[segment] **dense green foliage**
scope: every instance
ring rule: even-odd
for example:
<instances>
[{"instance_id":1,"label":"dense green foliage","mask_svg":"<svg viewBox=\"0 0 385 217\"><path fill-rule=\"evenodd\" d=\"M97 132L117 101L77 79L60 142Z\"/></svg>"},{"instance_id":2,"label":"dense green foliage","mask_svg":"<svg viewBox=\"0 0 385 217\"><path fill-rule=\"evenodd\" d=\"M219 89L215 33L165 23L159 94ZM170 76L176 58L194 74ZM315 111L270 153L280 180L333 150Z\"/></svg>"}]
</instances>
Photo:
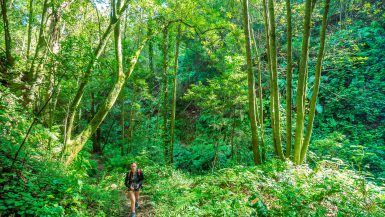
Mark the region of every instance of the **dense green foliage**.
<instances>
[{"instance_id":1,"label":"dense green foliage","mask_svg":"<svg viewBox=\"0 0 385 217\"><path fill-rule=\"evenodd\" d=\"M339 168L338 164L328 161L323 162L313 169L305 167L298 168L276 161L257 167L248 167L238 166L234 168L221 169L209 175L191 177L183 173L168 168L164 169L150 167L148 170L157 174L163 178L154 183L150 183L151 188L156 189L153 198L160 216L175 216L182 211L187 216L197 215L202 216L238 216L242 215L275 216L323 216L327 215L350 216L380 216L384 208L381 204L384 198L377 187L371 184L363 186L363 181L353 172Z\"/></svg>"},{"instance_id":2,"label":"dense green foliage","mask_svg":"<svg viewBox=\"0 0 385 217\"><path fill-rule=\"evenodd\" d=\"M271 97L273 92L269 67L269 55L262 1L249 0L252 68L258 86L257 76L261 75L262 99L256 97L257 108L262 103L264 130L258 122L258 131L263 133L267 160L260 165L255 165L249 114L248 81L242 1L202 0L171 1L149 0L121 1L127 3L126 11L120 13L120 8L110 6L120 1L91 1L37 0L20 1L0 0L6 12L1 11L0 45L0 215L41 216L127 216L130 212L123 182L130 163L136 161L144 172L145 182L143 189L143 215L147 216L383 216L385 207L385 1L332 1L330 6L321 74L321 81L312 136L304 165L294 165L292 157L281 160L275 152ZM285 1L274 1L279 104L282 145L285 153L286 123L287 34ZM311 1L316 3L311 14L309 53L306 66L304 106L305 116L310 113L310 102L316 81L316 66L320 43L320 32L324 1ZM295 138L296 119L298 110L295 106L304 27L305 1L291 1L293 45L292 143ZM119 64L117 28L107 29L118 18L122 37L122 62L125 79L121 89L112 89L122 77L117 73ZM175 69L177 73L176 90L175 142L170 144L170 124ZM85 139L77 155L74 143L66 141L68 135L73 139L91 125L96 128ZM73 128L68 132L68 121L77 91L81 94L80 103L74 107ZM108 98L113 105L96 124L92 120L106 103ZM177 30L181 25L180 52L176 58ZM168 151L172 145L173 162L170 166ZM103 34L111 33L103 47ZM73 161L67 161L71 153L75 157ZM94 57L101 46L100 57ZM305 127L310 120L304 117ZM144 48L138 53L143 40ZM135 55L140 57L136 60L130 60ZM85 82L84 91L79 87ZM132 75L128 70L133 65Z\"/></svg>"},{"instance_id":3,"label":"dense green foliage","mask_svg":"<svg viewBox=\"0 0 385 217\"><path fill-rule=\"evenodd\" d=\"M368 165L370 170L380 177L384 177L384 172L385 165L383 160L385 156L384 137L385 106L383 101L384 97L384 80L385 70L383 67L385 59L385 54L381 47L385 41L385 31L379 22L373 21L368 24L364 23L358 23L350 29L340 30L339 33L330 39L330 46L335 45L336 54L332 55L325 60L329 71L323 76L324 82L324 91L320 98L320 105L324 108L318 119L318 130L323 133L327 132L330 133L338 131L346 135L349 140L348 145L349 147L343 148L340 150L355 149L359 149L359 146L363 146L367 154L362 162ZM337 97L330 98L331 93ZM345 155L344 159L350 158ZM339 40L344 37L344 41ZM350 55L346 56L348 52Z\"/></svg>"},{"instance_id":4,"label":"dense green foliage","mask_svg":"<svg viewBox=\"0 0 385 217\"><path fill-rule=\"evenodd\" d=\"M14 143L23 140L23 133L28 127L28 119L15 101L16 97L6 89L2 89L1 113L0 118L6 124L1 127L1 158L3 171L0 178L2 199L0 205L0 211L4 214L16 213L21 215L58 216L121 216L127 213L126 202L122 194L124 190L123 179L131 161L138 162L145 174L146 179L143 193L149 196L152 211L158 216L176 216L182 212L187 216L193 215L204 216L235 216L239 215L278 216L282 215L289 216L307 215L318 216L331 215L346 216L380 216L385 209L385 198L382 190L367 178L367 174L353 171L336 159L318 161L312 170L308 166L296 167L289 163L274 160L261 166L239 166L221 169L202 175L193 175L153 161L148 158L148 152L144 151L137 155L120 156L118 148L106 148L103 157L93 157L90 153L93 144L89 143L70 167L64 168L53 159L57 150L52 150L47 147L50 137L54 145L58 138L41 126L36 126L30 137L30 144L35 144L28 147L28 156L21 156L22 162L16 164L15 171L11 173L3 170L11 165L10 149L15 148ZM343 140L339 134L330 139L319 141L316 147L327 149L334 145L338 147L337 139ZM181 158L176 158L180 166L194 163L189 169L205 164L203 155L191 162L184 162ZM320 148L317 153L323 154ZM203 149L207 146L197 146ZM206 168L194 168L200 170ZM189 156L194 156L192 152Z\"/></svg>"}]
</instances>

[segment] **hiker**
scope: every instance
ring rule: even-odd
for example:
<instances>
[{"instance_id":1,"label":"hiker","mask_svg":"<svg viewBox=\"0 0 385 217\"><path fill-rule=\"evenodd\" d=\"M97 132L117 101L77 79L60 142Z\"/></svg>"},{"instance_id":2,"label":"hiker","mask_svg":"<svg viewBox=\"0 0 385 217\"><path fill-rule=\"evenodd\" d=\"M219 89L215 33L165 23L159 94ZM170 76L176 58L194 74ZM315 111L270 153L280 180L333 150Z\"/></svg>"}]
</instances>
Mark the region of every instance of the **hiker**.
<instances>
[{"instance_id":1,"label":"hiker","mask_svg":"<svg viewBox=\"0 0 385 217\"><path fill-rule=\"evenodd\" d=\"M135 211L138 209L139 205L139 191L142 186L142 182L144 178L143 174L141 170L137 168L137 164L138 163L134 162L131 165L131 170L127 172L125 179L125 185L128 189L131 202L131 217L135 217L136 215Z\"/></svg>"}]
</instances>

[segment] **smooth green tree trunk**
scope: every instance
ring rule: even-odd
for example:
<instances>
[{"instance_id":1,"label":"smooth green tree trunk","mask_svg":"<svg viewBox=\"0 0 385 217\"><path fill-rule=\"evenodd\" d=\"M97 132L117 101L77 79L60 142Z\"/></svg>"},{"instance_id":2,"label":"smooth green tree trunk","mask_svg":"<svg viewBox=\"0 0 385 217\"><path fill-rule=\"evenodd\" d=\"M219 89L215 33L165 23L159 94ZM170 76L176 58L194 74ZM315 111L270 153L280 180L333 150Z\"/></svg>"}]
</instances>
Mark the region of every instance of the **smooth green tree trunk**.
<instances>
[{"instance_id":1,"label":"smooth green tree trunk","mask_svg":"<svg viewBox=\"0 0 385 217\"><path fill-rule=\"evenodd\" d=\"M178 24L178 29L176 41L174 68L173 90L172 107L171 117L170 126L170 139L169 158L169 163L173 165L173 152L175 140L175 134L174 136L175 126L176 104L177 82L178 62L181 33L181 24Z\"/></svg>"},{"instance_id":2,"label":"smooth green tree trunk","mask_svg":"<svg viewBox=\"0 0 385 217\"><path fill-rule=\"evenodd\" d=\"M246 48L247 71L248 77L248 92L249 116L251 128L252 136L252 147L254 159L254 164L261 164L261 160L259 144L259 138L257 126L256 108L255 83L254 75L252 71L251 45L250 34L249 12L248 11L248 0L243 0L243 13L244 29Z\"/></svg>"},{"instance_id":3,"label":"smooth green tree trunk","mask_svg":"<svg viewBox=\"0 0 385 217\"><path fill-rule=\"evenodd\" d=\"M303 134L304 122L304 104L303 100L304 94L304 89L306 81L305 82L308 55L308 51L310 32L311 7L311 0L306 0L305 7L305 13L303 29L303 34L301 50L301 56L299 70L297 90L296 101L296 108L297 112L296 121L295 135L294 148L294 163L299 164L300 162L300 156L302 145Z\"/></svg>"},{"instance_id":4,"label":"smooth green tree trunk","mask_svg":"<svg viewBox=\"0 0 385 217\"><path fill-rule=\"evenodd\" d=\"M169 33L168 26L166 26L163 31L163 110L162 108L163 116L163 127L162 136L164 148L165 163L166 162L168 161L169 151L169 147L168 149L169 144L168 131L168 83L168 45Z\"/></svg>"},{"instance_id":5,"label":"smooth green tree trunk","mask_svg":"<svg viewBox=\"0 0 385 217\"><path fill-rule=\"evenodd\" d=\"M33 15L33 0L30 0L29 8L28 23L27 41L27 59L29 59L31 46L32 32Z\"/></svg>"},{"instance_id":6,"label":"smooth green tree trunk","mask_svg":"<svg viewBox=\"0 0 385 217\"><path fill-rule=\"evenodd\" d=\"M133 147L132 145L134 128L135 124L136 114L136 108L135 104L137 100L137 89L134 85L133 90L133 94L131 102L131 107L129 120L128 137L128 146L127 153L132 153Z\"/></svg>"},{"instance_id":7,"label":"smooth green tree trunk","mask_svg":"<svg viewBox=\"0 0 385 217\"><path fill-rule=\"evenodd\" d=\"M111 35L121 16L116 16L112 18L99 43L93 54L92 58L88 64L85 72L83 77L81 78L81 82L78 88L74 97L71 101L69 108L67 117L65 122L66 124L65 130L66 129L64 142L65 150L67 145L72 137L72 133L74 122L76 111L80 104L82 97L84 93L84 90L89 81L92 71L94 65L97 60L103 52L108 40ZM128 0L121 9L121 14L125 11L128 6Z\"/></svg>"},{"instance_id":8,"label":"smooth green tree trunk","mask_svg":"<svg viewBox=\"0 0 385 217\"><path fill-rule=\"evenodd\" d=\"M311 137L315 115L316 104L320 85L321 79L322 62L324 53L325 42L326 36L327 18L330 4L330 0L325 0L324 10L321 29L320 32L320 46L317 58L316 70L315 75L315 82L313 92L310 101L310 107L308 123L305 136L301 150L300 161L302 164L306 156Z\"/></svg>"},{"instance_id":9,"label":"smooth green tree trunk","mask_svg":"<svg viewBox=\"0 0 385 217\"><path fill-rule=\"evenodd\" d=\"M69 145L68 156L66 159L66 165L69 165L74 159L83 147L92 134L93 134L103 121L106 116L115 103L128 78L130 77L134 69L141 52L147 43L149 39L151 39L155 33L149 37L146 37L141 43L131 58L126 73L123 72L122 57L122 53L121 36L120 25L118 21L114 29L115 40L115 44L116 60L118 64L117 71L117 78L106 99L103 104L100 105L99 109L95 115L86 127L86 128L79 133L74 139L69 141ZM123 13L122 9L119 11Z\"/></svg>"},{"instance_id":10,"label":"smooth green tree trunk","mask_svg":"<svg viewBox=\"0 0 385 217\"><path fill-rule=\"evenodd\" d=\"M277 148L277 144L274 136L276 133L275 134L274 107L274 97L272 89L272 75L271 64L270 45L269 40L270 36L270 32L268 18L269 14L268 13L266 0L263 0L263 14L265 30L266 45L267 61L267 70L269 74L269 83L270 89L269 94L270 98L269 102L270 106L270 111L271 125L270 125L273 131L273 139L272 137L273 143L274 153L277 157L278 155Z\"/></svg>"},{"instance_id":11,"label":"smooth green tree trunk","mask_svg":"<svg viewBox=\"0 0 385 217\"><path fill-rule=\"evenodd\" d=\"M121 128L122 126L121 132L122 130L121 135L122 137L120 147L121 152L121 156L124 156L124 150L125 134L125 104L124 106L125 97L124 90L122 90L121 97Z\"/></svg>"},{"instance_id":12,"label":"smooth green tree trunk","mask_svg":"<svg viewBox=\"0 0 385 217\"><path fill-rule=\"evenodd\" d=\"M8 19L7 12L6 0L1 0L1 9L3 21L4 35L5 44L5 48L7 64L8 66L12 66L14 62L14 60L12 56L11 45L11 38Z\"/></svg>"},{"instance_id":13,"label":"smooth green tree trunk","mask_svg":"<svg viewBox=\"0 0 385 217\"><path fill-rule=\"evenodd\" d=\"M285 155L286 159L291 157L292 145L292 34L291 11L291 5L290 0L286 0L286 9L287 31L287 53L286 84L286 151Z\"/></svg>"},{"instance_id":14,"label":"smooth green tree trunk","mask_svg":"<svg viewBox=\"0 0 385 217\"><path fill-rule=\"evenodd\" d=\"M100 141L101 131L100 127L99 127L96 132L92 135L93 147L93 153L100 154L102 153ZM95 100L95 95L93 91L91 94L91 106L90 108L91 112L91 116L92 118L95 114L97 109L97 106Z\"/></svg>"},{"instance_id":15,"label":"smooth green tree trunk","mask_svg":"<svg viewBox=\"0 0 385 217\"><path fill-rule=\"evenodd\" d=\"M25 76L26 78L26 85L25 89L27 90L24 96L25 105L30 105L35 99L36 92L37 90L35 82L36 81L35 70L36 66L36 62L39 57L41 51L44 50L44 37L43 33L44 31L48 7L48 0L44 0L42 11L40 24L39 33L36 46L34 55L32 59L30 67Z\"/></svg>"},{"instance_id":16,"label":"smooth green tree trunk","mask_svg":"<svg viewBox=\"0 0 385 217\"><path fill-rule=\"evenodd\" d=\"M253 29L251 27L251 34L253 39L255 50L255 56L258 72L258 88L259 108L259 112L257 112L260 132L261 142L261 152L262 162L266 162L266 152L264 136L264 127L263 108L263 101L262 82L262 70L260 56L258 48ZM257 102L256 109L258 109L258 104ZM252 23L251 20L250 23Z\"/></svg>"},{"instance_id":17,"label":"smooth green tree trunk","mask_svg":"<svg viewBox=\"0 0 385 217\"><path fill-rule=\"evenodd\" d=\"M279 158L284 159L281 142L280 128L279 95L278 81L277 62L276 36L275 34L276 32L275 28L274 1L272 0L268 0L269 12L268 18L269 16L269 25L270 29L269 33L270 55L272 76L272 80L271 91L273 92L274 110L274 138L276 142L277 153Z\"/></svg>"}]
</instances>

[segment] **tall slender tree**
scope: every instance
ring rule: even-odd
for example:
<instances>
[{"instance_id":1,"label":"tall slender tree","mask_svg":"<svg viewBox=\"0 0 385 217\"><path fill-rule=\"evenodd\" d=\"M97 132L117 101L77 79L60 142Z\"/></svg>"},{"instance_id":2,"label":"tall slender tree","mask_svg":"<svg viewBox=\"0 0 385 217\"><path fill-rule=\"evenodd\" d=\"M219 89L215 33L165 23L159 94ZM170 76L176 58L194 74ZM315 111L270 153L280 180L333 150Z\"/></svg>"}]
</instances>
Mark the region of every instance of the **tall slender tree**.
<instances>
[{"instance_id":1,"label":"tall slender tree","mask_svg":"<svg viewBox=\"0 0 385 217\"><path fill-rule=\"evenodd\" d=\"M122 138L121 143L121 156L124 156L125 152L124 151L125 133L125 108L124 101L125 103L125 98L124 89L121 93L121 124L122 129L120 130L122 131L121 134Z\"/></svg>"},{"instance_id":2,"label":"tall slender tree","mask_svg":"<svg viewBox=\"0 0 385 217\"><path fill-rule=\"evenodd\" d=\"M0 1L1 5L1 10L2 14L4 31L5 47L7 63L10 66L12 66L14 62L14 60L12 56L11 45L11 38L9 24L7 12L6 0L2 0Z\"/></svg>"},{"instance_id":3,"label":"tall slender tree","mask_svg":"<svg viewBox=\"0 0 385 217\"><path fill-rule=\"evenodd\" d=\"M256 115L257 109L256 110L255 91L255 79L252 70L251 46L250 31L249 15L248 8L248 0L243 0L243 11L244 31L246 42L245 40L246 52L247 67L248 81L248 86L249 116L251 128L252 136L252 147L254 159L254 164L261 164L261 160L259 144L259 138L257 126L257 119Z\"/></svg>"},{"instance_id":4,"label":"tall slender tree","mask_svg":"<svg viewBox=\"0 0 385 217\"><path fill-rule=\"evenodd\" d=\"M266 159L266 151L264 139L264 132L263 105L263 101L262 82L262 72L261 61L259 52L253 28L249 28L251 29L251 34L253 39L253 43L255 48L255 56L258 72L258 88L259 108L259 112L257 112L258 116L257 120L258 120L261 137L261 149L262 161L263 163ZM257 102L256 109L258 109L258 104ZM252 24L253 23L250 19L250 23Z\"/></svg>"},{"instance_id":5,"label":"tall slender tree","mask_svg":"<svg viewBox=\"0 0 385 217\"><path fill-rule=\"evenodd\" d=\"M309 44L310 30L311 8L311 0L306 0L305 5L305 13L303 29L303 33L301 49L301 56L299 68L298 83L297 87L296 104L296 109L297 113L296 120L295 136L294 149L294 159L293 159L296 164L300 164L300 156L302 145L303 134L304 122L304 104L303 100L305 83L306 83L305 79L306 75L308 54L309 48L308 50Z\"/></svg>"},{"instance_id":6,"label":"tall slender tree","mask_svg":"<svg viewBox=\"0 0 385 217\"><path fill-rule=\"evenodd\" d=\"M30 0L29 9L28 20L28 24L27 41L27 59L29 59L31 46L32 32L33 16L33 0Z\"/></svg>"},{"instance_id":7,"label":"tall slender tree","mask_svg":"<svg viewBox=\"0 0 385 217\"><path fill-rule=\"evenodd\" d=\"M153 80L152 85L153 93L156 93L158 90L158 83L155 74L155 70L154 51L154 45L153 40L150 40L148 43L148 56L149 64L148 66L150 71L152 75ZM147 34L149 37L152 33L153 35L153 24L151 20L150 19L147 23Z\"/></svg>"},{"instance_id":8,"label":"tall slender tree","mask_svg":"<svg viewBox=\"0 0 385 217\"><path fill-rule=\"evenodd\" d=\"M268 17L269 15L267 7L267 3L266 0L262 0L263 8L263 15L265 31L266 44L267 62L267 70L269 74L269 86L272 87L272 75L271 65L270 44L269 40L270 36L270 31ZM277 144L276 140L274 136L276 134L274 125L275 127L274 102L274 95L271 87L269 93L270 99L269 101L270 105L270 109L271 127L273 130L273 139L272 137L273 142L274 154L278 157Z\"/></svg>"},{"instance_id":9,"label":"tall slender tree","mask_svg":"<svg viewBox=\"0 0 385 217\"><path fill-rule=\"evenodd\" d=\"M321 79L322 62L324 54L324 51L326 36L327 18L330 4L330 0L325 0L324 6L324 10L323 15L322 24L320 32L320 47L318 53L316 66L315 79L315 83L313 89L312 95L310 101L310 107L308 123L305 136L301 150L300 161L299 163L303 163L304 160L306 156L312 133L313 125L314 122L316 105Z\"/></svg>"},{"instance_id":10,"label":"tall slender tree","mask_svg":"<svg viewBox=\"0 0 385 217\"><path fill-rule=\"evenodd\" d=\"M271 65L271 72L272 77L271 82L271 91L273 92L274 110L274 138L276 143L276 147L278 156L282 159L284 158L282 149L280 132L281 130L280 126L279 95L278 81L277 62L277 57L276 38L274 6L274 0L269 0L268 3L269 12L268 16L269 26L269 42L270 48L269 46Z\"/></svg>"},{"instance_id":11,"label":"tall slender tree","mask_svg":"<svg viewBox=\"0 0 385 217\"><path fill-rule=\"evenodd\" d=\"M163 30L163 82L163 111L162 109L163 115L163 128L162 135L164 146L164 150L165 160L167 163L168 153L169 140L168 137L168 47L169 33L168 24Z\"/></svg>"},{"instance_id":12,"label":"tall slender tree","mask_svg":"<svg viewBox=\"0 0 385 217\"><path fill-rule=\"evenodd\" d=\"M35 74L36 62L37 61L42 50L44 50L44 42L45 44L44 36L44 32L45 26L48 7L49 7L48 0L44 0L43 5L39 30L39 33L36 46L34 55L29 69L26 76L27 80L28 91L28 95L25 95L25 104L27 105L34 101L37 92L36 87L37 86L35 82L36 78Z\"/></svg>"},{"instance_id":13,"label":"tall slender tree","mask_svg":"<svg viewBox=\"0 0 385 217\"><path fill-rule=\"evenodd\" d=\"M287 31L287 57L286 80L286 150L285 157L290 159L292 147L292 93L292 34L291 11L291 5L290 0L286 0L286 9Z\"/></svg>"},{"instance_id":14,"label":"tall slender tree","mask_svg":"<svg viewBox=\"0 0 385 217\"><path fill-rule=\"evenodd\" d=\"M179 52L181 33L181 24L178 25L178 26L175 51L174 70L173 89L172 108L170 126L170 139L169 158L169 163L172 164L173 162L173 152L175 140L174 129L175 131L175 123L176 107L177 87L177 80L178 64Z\"/></svg>"},{"instance_id":15,"label":"tall slender tree","mask_svg":"<svg viewBox=\"0 0 385 217\"><path fill-rule=\"evenodd\" d=\"M129 119L128 138L128 147L127 151L128 153L132 153L133 147L133 135L135 123L136 116L137 110L137 97L138 91L134 83L133 86L133 93L131 103L131 107Z\"/></svg>"},{"instance_id":16,"label":"tall slender tree","mask_svg":"<svg viewBox=\"0 0 385 217\"><path fill-rule=\"evenodd\" d=\"M100 141L101 134L101 130L99 126L96 131L97 132L92 135L93 147L93 152L99 154L103 153L102 152ZM91 108L90 106L91 114L91 118L95 115L97 108L95 97L95 95L93 91L91 94Z\"/></svg>"}]
</instances>

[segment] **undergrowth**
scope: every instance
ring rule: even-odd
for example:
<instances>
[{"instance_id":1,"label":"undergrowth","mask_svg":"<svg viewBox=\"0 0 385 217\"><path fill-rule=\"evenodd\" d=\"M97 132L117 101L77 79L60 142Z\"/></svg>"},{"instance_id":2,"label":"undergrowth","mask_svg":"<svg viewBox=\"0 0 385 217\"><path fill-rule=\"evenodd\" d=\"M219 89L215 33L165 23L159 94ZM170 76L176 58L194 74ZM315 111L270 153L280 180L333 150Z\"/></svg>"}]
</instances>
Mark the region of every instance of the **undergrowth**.
<instances>
[{"instance_id":1,"label":"undergrowth","mask_svg":"<svg viewBox=\"0 0 385 217\"><path fill-rule=\"evenodd\" d=\"M120 198L124 189L124 176L131 162L136 161L142 169L145 179L143 193L148 195L157 216L382 216L385 211L385 195L382 187L367 180L365 174L342 167L337 163L330 160L319 161L312 169L307 166L295 166L288 162L273 160L261 166L235 166L231 168L225 168L203 175L193 175L169 166L161 165L149 159L149 154L144 151L134 157L130 155L121 157L117 148L111 145L107 147L103 156L90 155L92 144L88 143L71 167L64 167L60 159L61 142L58 140L54 129L50 131L39 124L34 127L12 170L10 168L15 154L25 135L31 121L18 104L17 99L4 88L0 93L0 143L0 214L6 216L11 215L28 216L120 216L127 212L128 206L123 204Z\"/></svg>"}]
</instances>

